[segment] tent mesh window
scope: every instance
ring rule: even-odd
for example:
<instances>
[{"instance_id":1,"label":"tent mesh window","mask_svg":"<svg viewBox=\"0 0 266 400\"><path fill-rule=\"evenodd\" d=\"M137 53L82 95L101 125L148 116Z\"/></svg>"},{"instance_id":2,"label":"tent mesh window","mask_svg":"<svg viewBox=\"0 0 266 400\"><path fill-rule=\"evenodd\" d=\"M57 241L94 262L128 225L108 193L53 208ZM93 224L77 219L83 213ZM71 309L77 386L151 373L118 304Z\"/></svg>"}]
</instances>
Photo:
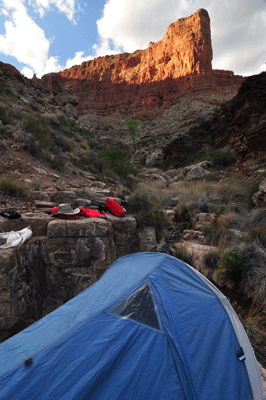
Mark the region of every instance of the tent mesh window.
<instances>
[{"instance_id":1,"label":"tent mesh window","mask_svg":"<svg viewBox=\"0 0 266 400\"><path fill-rule=\"evenodd\" d=\"M118 315L125 318L129 318L140 323L144 324L156 329L160 330L160 328L154 303L152 297L149 285L147 283L133 293L127 298L121 302L116 306L109 311L112 313Z\"/></svg>"}]
</instances>

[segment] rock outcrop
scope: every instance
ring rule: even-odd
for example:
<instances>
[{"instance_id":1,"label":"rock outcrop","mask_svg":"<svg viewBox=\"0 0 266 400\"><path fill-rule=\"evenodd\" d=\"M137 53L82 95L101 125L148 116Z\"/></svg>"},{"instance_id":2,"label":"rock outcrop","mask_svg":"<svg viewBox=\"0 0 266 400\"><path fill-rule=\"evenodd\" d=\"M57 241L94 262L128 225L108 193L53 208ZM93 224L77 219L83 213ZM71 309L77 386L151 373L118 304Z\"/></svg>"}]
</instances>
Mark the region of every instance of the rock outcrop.
<instances>
[{"instance_id":1,"label":"rock outcrop","mask_svg":"<svg viewBox=\"0 0 266 400\"><path fill-rule=\"evenodd\" d=\"M58 73L44 75L41 80L34 79L34 84L47 89L54 95L60 105L70 104L75 105L79 114L95 113L99 115L106 115L116 112L127 114L145 110L153 110L163 106L166 107L176 102L177 97L199 89L230 90L235 91L243 80L243 77L236 76L230 71L212 70L212 51L209 14L203 9L199 9L195 14L177 21L169 26L163 39L156 43L151 42L146 50L137 50L131 54L127 53L101 57L77 65Z\"/></svg>"},{"instance_id":2,"label":"rock outcrop","mask_svg":"<svg viewBox=\"0 0 266 400\"><path fill-rule=\"evenodd\" d=\"M95 282L110 265L117 258L139 251L140 245L136 221L133 217L116 218L109 215L108 220L96 218L82 218L75 220L63 220L37 214L31 218L22 215L22 220L6 220L0 217L0 225L4 230L9 229L17 230L27 222L32 228L33 236L20 247L10 248L5 250L1 249L0 284L0 342L50 312L82 291Z\"/></svg>"}]
</instances>

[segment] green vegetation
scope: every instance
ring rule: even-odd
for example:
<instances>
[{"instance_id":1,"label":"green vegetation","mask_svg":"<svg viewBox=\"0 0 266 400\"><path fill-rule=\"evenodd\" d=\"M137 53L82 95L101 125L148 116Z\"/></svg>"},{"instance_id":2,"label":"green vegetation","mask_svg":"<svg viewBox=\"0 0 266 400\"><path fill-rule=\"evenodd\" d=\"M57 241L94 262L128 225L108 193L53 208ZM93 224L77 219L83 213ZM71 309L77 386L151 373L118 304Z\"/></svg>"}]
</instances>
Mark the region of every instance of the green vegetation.
<instances>
[{"instance_id":1,"label":"green vegetation","mask_svg":"<svg viewBox=\"0 0 266 400\"><path fill-rule=\"evenodd\" d=\"M217 269L220 257L218 251L216 251L212 250L214 251L209 251L209 252L205 254L204 259L204 263L208 268L213 269Z\"/></svg>"},{"instance_id":2,"label":"green vegetation","mask_svg":"<svg viewBox=\"0 0 266 400\"><path fill-rule=\"evenodd\" d=\"M217 168L220 167L226 167L234 162L235 162L235 155L231 150L225 149L221 149L213 152L212 151L211 158L211 159L213 167Z\"/></svg>"},{"instance_id":3,"label":"green vegetation","mask_svg":"<svg viewBox=\"0 0 266 400\"><path fill-rule=\"evenodd\" d=\"M228 277L237 281L241 279L242 272L244 268L245 264L246 257L245 254L238 253L238 252L233 250L229 250L223 254L220 266L218 268L223 269Z\"/></svg>"},{"instance_id":4,"label":"green vegetation","mask_svg":"<svg viewBox=\"0 0 266 400\"><path fill-rule=\"evenodd\" d=\"M133 172L133 168L131 164L127 161L128 154L126 150L124 150L117 146L114 145L104 149L100 152L100 156L106 163L109 168L110 168L119 175L123 177L123 178L127 178L128 174L134 173Z\"/></svg>"},{"instance_id":5,"label":"green vegetation","mask_svg":"<svg viewBox=\"0 0 266 400\"><path fill-rule=\"evenodd\" d=\"M149 198L147 193L137 191L129 198L128 207L128 213L133 214L136 219L138 227L153 226L159 231L166 227L167 221L165 216L163 210L156 207L151 198Z\"/></svg>"},{"instance_id":6,"label":"green vegetation","mask_svg":"<svg viewBox=\"0 0 266 400\"><path fill-rule=\"evenodd\" d=\"M0 120L2 121L3 125L9 125L11 122L11 118L8 113L7 109L4 107L0 106Z\"/></svg>"},{"instance_id":7,"label":"green vegetation","mask_svg":"<svg viewBox=\"0 0 266 400\"><path fill-rule=\"evenodd\" d=\"M130 134L132 138L134 146L134 151L136 151L136 139L137 133L140 129L139 126L138 121L131 119L130 119L124 123L128 126Z\"/></svg>"},{"instance_id":8,"label":"green vegetation","mask_svg":"<svg viewBox=\"0 0 266 400\"><path fill-rule=\"evenodd\" d=\"M16 179L12 176L6 175L4 175L0 177L0 192L5 195L9 195L13 197L16 197L21 198L26 197L25 191L25 187L17 183Z\"/></svg>"}]
</instances>

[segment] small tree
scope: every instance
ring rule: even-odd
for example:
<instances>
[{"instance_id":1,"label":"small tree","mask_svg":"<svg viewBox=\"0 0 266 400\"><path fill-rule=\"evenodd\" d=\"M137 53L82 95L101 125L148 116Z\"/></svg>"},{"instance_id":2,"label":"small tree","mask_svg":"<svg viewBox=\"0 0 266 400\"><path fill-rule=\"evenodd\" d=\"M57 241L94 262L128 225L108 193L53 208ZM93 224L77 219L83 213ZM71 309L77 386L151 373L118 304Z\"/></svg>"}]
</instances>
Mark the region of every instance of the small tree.
<instances>
[{"instance_id":1,"label":"small tree","mask_svg":"<svg viewBox=\"0 0 266 400\"><path fill-rule=\"evenodd\" d=\"M134 151L136 151L136 137L137 133L140 129L139 126L138 121L132 119L128 119L130 120L126 121L126 125L128 126L130 134L132 138L134 145Z\"/></svg>"}]
</instances>

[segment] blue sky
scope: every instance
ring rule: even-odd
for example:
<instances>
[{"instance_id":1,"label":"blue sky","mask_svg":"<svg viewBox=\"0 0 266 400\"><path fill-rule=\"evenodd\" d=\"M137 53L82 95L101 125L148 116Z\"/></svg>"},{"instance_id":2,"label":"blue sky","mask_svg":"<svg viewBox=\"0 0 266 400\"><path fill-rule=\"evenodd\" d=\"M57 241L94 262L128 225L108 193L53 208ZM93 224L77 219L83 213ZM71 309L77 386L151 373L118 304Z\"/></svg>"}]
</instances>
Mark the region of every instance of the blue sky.
<instances>
[{"instance_id":1,"label":"blue sky","mask_svg":"<svg viewBox=\"0 0 266 400\"><path fill-rule=\"evenodd\" d=\"M45 73L56 72L91 59L108 54L115 54L119 52L132 52L137 49L146 49L150 41L156 42L164 36L169 24L192 14L200 8L205 8L209 13L211 20L211 32L213 52L213 68L233 70L235 74L247 76L259 73L266 70L266 0L113 0L0 0L0 61L12 64L27 77L32 77L34 72L39 78Z\"/></svg>"}]
</instances>

